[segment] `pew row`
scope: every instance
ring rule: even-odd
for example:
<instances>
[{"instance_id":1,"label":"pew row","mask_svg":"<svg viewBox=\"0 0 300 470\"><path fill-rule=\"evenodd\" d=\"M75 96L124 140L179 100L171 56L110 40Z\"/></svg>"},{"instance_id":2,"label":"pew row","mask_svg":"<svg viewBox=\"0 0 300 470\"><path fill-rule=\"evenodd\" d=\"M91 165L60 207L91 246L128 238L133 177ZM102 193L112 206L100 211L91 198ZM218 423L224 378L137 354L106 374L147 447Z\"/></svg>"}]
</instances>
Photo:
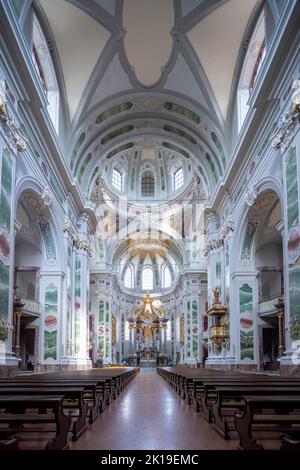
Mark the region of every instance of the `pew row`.
<instances>
[{"instance_id":1,"label":"pew row","mask_svg":"<svg viewBox=\"0 0 300 470\"><path fill-rule=\"evenodd\" d=\"M240 434L236 426L237 416L243 415L246 405L245 397L251 397L258 402L266 397L273 397L275 405L282 397L289 398L295 396L300 397L300 379L275 376L261 375L251 373L247 374L237 371L226 371L211 369L191 369L184 367L161 367L156 370L179 395L198 412L202 415L204 419L211 423L218 434L227 439ZM300 414L293 409L293 413L286 413L286 417L281 419L281 428L271 416L278 413L270 407L266 419L254 419L253 430L272 432L277 431L295 431L295 425L299 430L300 420ZM281 448L285 449L297 446L297 439L285 436L282 440ZM264 415L264 409L259 412Z\"/></svg>"},{"instance_id":2,"label":"pew row","mask_svg":"<svg viewBox=\"0 0 300 470\"><path fill-rule=\"evenodd\" d=\"M103 368L79 371L55 372L12 377L0 379L0 403L4 403L0 408L0 441L1 439L1 431L16 431L16 436L17 441L20 434L34 431L34 427L26 425L43 424L43 429L39 428L38 432L44 431L49 432L48 422L55 423L56 430L63 429L66 434L71 433L73 441L79 439L86 429L89 423L93 423L101 412L122 392L139 371L139 368ZM60 435L52 442L48 442L46 447L48 450L67 449L67 436L64 441ZM6 449L17 447L18 442L8 439L2 439L1 446ZM49 401L53 400L52 412L47 414ZM8 405L8 397L14 398L13 402ZM54 400L61 396L59 406ZM34 409L28 405L35 403ZM32 410L27 414L26 409ZM8 427L3 429L4 424ZM25 404L22 408L21 403Z\"/></svg>"}]
</instances>

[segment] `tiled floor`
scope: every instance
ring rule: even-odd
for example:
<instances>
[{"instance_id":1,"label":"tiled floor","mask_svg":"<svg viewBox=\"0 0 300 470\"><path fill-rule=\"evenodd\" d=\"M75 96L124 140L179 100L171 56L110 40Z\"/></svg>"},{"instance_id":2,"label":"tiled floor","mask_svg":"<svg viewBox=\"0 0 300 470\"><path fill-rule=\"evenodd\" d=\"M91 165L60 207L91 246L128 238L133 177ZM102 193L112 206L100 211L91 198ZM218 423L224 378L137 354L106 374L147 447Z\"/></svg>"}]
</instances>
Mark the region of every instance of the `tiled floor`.
<instances>
[{"instance_id":1,"label":"tiled floor","mask_svg":"<svg viewBox=\"0 0 300 470\"><path fill-rule=\"evenodd\" d=\"M216 434L211 425L207 423L167 386L166 382L152 370L142 370L134 380L112 405L106 409L81 437L77 442L70 443L70 449L103 450L122 450L126 449L135 450L143 449L154 450L162 449L171 450L231 449L236 449L238 441L224 441Z\"/></svg>"}]
</instances>

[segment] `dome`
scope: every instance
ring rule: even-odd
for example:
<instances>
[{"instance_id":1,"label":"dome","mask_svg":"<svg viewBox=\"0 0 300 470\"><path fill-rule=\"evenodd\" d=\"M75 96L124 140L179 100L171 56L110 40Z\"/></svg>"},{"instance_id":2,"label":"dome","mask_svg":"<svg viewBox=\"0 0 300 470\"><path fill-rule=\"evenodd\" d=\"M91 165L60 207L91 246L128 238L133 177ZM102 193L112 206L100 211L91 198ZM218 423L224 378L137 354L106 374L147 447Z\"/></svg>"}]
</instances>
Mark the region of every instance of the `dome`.
<instances>
[{"instance_id":1,"label":"dome","mask_svg":"<svg viewBox=\"0 0 300 470\"><path fill-rule=\"evenodd\" d=\"M155 145L152 139L148 139L144 146L136 145L128 151L116 154L104 163L104 170L102 173L102 185L108 192L119 198L126 198L128 201L148 203L146 202L157 203L179 197L185 190L191 181L194 171L192 163L192 159L189 155L185 156L180 154L175 150L168 148L162 144Z\"/></svg>"}]
</instances>

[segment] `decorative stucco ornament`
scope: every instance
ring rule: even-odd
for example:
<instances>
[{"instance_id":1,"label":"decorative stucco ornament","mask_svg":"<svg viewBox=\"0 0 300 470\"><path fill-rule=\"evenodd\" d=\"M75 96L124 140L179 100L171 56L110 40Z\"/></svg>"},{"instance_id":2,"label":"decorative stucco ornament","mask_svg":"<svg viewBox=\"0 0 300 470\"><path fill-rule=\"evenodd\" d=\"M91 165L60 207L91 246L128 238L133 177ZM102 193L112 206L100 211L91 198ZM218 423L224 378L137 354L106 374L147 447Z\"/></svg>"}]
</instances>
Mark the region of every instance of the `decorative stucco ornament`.
<instances>
[{"instance_id":1,"label":"decorative stucco ornament","mask_svg":"<svg viewBox=\"0 0 300 470\"><path fill-rule=\"evenodd\" d=\"M248 206L253 206L257 197L257 191L256 189L252 187L248 187L246 193L245 199Z\"/></svg>"},{"instance_id":2,"label":"decorative stucco ornament","mask_svg":"<svg viewBox=\"0 0 300 470\"><path fill-rule=\"evenodd\" d=\"M293 91L291 99L291 106L290 110L285 113L281 118L278 125L278 128L272 138L272 147L276 149L281 149L283 150L289 147L293 139L295 130L296 128L296 124L300 122L300 80L294 80L292 87Z\"/></svg>"},{"instance_id":3,"label":"decorative stucco ornament","mask_svg":"<svg viewBox=\"0 0 300 470\"><path fill-rule=\"evenodd\" d=\"M65 219L63 227L63 231L69 233L70 235L71 231L71 222L67 219Z\"/></svg>"},{"instance_id":4,"label":"decorative stucco ornament","mask_svg":"<svg viewBox=\"0 0 300 470\"><path fill-rule=\"evenodd\" d=\"M6 142L9 148L13 151L17 151L22 152L26 150L27 141L21 132L15 120L8 111L6 98L0 94L0 124L3 129Z\"/></svg>"},{"instance_id":5,"label":"decorative stucco ornament","mask_svg":"<svg viewBox=\"0 0 300 470\"><path fill-rule=\"evenodd\" d=\"M44 207L48 207L51 205L53 197L53 194L49 187L45 187L41 195L42 206Z\"/></svg>"},{"instance_id":6,"label":"decorative stucco ornament","mask_svg":"<svg viewBox=\"0 0 300 470\"><path fill-rule=\"evenodd\" d=\"M216 250L223 246L227 237L229 233L234 231L234 222L232 221L227 221L224 225L222 229L220 231L218 236L214 239L209 240L206 245L204 254L207 256L211 251Z\"/></svg>"}]
</instances>

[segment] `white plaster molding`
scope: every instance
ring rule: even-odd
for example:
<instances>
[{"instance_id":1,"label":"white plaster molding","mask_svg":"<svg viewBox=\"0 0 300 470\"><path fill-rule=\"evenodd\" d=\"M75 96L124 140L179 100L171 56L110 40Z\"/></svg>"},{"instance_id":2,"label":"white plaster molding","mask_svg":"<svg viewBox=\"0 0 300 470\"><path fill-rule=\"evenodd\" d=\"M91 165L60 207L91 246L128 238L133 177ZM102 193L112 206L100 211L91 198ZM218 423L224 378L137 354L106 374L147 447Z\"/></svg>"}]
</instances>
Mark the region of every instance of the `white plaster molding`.
<instances>
[{"instance_id":1,"label":"white plaster molding","mask_svg":"<svg viewBox=\"0 0 300 470\"><path fill-rule=\"evenodd\" d=\"M293 91L291 99L291 106L289 110L282 116L278 124L278 128L272 138L272 147L276 149L280 149L284 150L289 147L293 139L296 128L297 122L300 123L300 80L294 80L292 87Z\"/></svg>"},{"instance_id":2,"label":"white plaster molding","mask_svg":"<svg viewBox=\"0 0 300 470\"><path fill-rule=\"evenodd\" d=\"M9 148L14 152L17 151L22 152L26 151L27 141L21 132L18 125L15 120L12 116L8 109L6 100L4 96L0 94L0 124L2 128L4 133L4 137Z\"/></svg>"}]
</instances>

